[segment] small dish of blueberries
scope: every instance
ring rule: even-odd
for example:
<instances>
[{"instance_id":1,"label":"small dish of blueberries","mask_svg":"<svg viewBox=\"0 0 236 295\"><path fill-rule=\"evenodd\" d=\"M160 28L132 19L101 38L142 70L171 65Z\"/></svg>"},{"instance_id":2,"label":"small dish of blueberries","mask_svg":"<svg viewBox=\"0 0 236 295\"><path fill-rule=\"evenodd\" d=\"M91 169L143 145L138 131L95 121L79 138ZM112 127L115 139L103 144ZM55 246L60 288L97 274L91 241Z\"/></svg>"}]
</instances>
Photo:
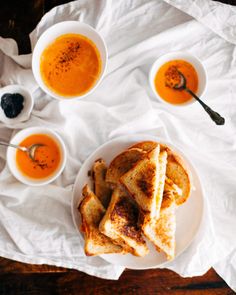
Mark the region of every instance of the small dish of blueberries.
<instances>
[{"instance_id":1,"label":"small dish of blueberries","mask_svg":"<svg viewBox=\"0 0 236 295\"><path fill-rule=\"evenodd\" d=\"M18 85L9 85L0 89L0 121L6 124L15 124L21 122L27 121L30 117L34 102L32 97L30 93L24 86Z\"/></svg>"}]
</instances>

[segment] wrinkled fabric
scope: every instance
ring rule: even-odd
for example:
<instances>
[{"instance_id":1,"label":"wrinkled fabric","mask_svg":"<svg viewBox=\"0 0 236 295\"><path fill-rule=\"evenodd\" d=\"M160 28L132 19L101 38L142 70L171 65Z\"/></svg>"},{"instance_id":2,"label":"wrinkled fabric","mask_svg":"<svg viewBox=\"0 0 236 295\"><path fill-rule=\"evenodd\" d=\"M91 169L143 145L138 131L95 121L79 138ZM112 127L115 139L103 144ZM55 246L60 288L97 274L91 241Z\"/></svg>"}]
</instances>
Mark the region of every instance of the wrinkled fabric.
<instances>
[{"instance_id":1,"label":"wrinkled fabric","mask_svg":"<svg viewBox=\"0 0 236 295\"><path fill-rule=\"evenodd\" d=\"M187 1L161 0L112 1L80 0L56 7L45 15L30 36L33 49L37 40L46 29L55 23L66 20L76 20L90 24L101 33L107 44L109 56L107 72L99 87L92 94L78 101L57 101L48 96L37 86L31 71L31 55L18 56L16 42L8 39L0 39L0 82L2 86L14 83L25 85L33 94L35 105L31 118L26 122L11 126L0 123L0 139L8 141L17 130L31 126L47 126L59 133L64 140L68 153L67 165L61 176L52 184L42 187L29 187L16 181L5 164L6 149L0 146L0 256L30 263L43 263L77 269L102 278L118 279L123 270L122 267L112 265L98 257L86 257L83 250L82 239L73 225L71 213L71 205L73 184L81 166L88 156L104 142L124 134L146 133L166 139L183 150L193 163L201 179L204 191L205 208L202 226L190 247L183 252L177 259L165 266L185 277L204 274L212 265L232 288L236 288L234 279L236 275L235 253L236 243L234 226L236 222L236 167L236 53L235 8L210 1L196 0L187 5ZM158 101L152 93L148 83L149 69L156 58L170 51L187 51L197 56L204 64L208 77L208 84L204 100L215 110L221 113L226 119L225 126L216 126L197 103L184 108L172 108Z\"/></svg>"}]
</instances>

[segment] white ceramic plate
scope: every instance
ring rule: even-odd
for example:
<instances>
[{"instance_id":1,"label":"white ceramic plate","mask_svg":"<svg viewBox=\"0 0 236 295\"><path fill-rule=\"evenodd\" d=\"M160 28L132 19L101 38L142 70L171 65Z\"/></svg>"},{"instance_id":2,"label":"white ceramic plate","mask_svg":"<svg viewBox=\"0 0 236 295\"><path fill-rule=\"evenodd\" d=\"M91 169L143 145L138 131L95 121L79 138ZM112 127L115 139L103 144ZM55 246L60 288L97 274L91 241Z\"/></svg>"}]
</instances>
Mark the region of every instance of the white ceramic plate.
<instances>
[{"instance_id":1,"label":"white ceramic plate","mask_svg":"<svg viewBox=\"0 0 236 295\"><path fill-rule=\"evenodd\" d=\"M83 187L86 183L91 184L91 181L88 172L91 168L95 160L102 157L108 165L114 157L132 145L141 141L150 140L160 142L167 144L181 155L192 173L193 183L195 188L192 192L191 195L186 203L177 208L176 213L177 224L176 235L176 257L182 253L191 243L197 233L201 223L203 212L204 202L201 184L196 171L188 159L184 156L183 152L167 142L161 140L156 137L147 135L127 135L110 141L101 146L85 161L78 174L75 182L72 203L72 214L74 223L80 235L80 226L81 222L80 215L77 209L79 203L81 199L81 192ZM157 252L152 244L148 241L148 246L150 250L149 254L142 258L134 256L130 254L123 255L119 254L106 254L100 256L110 263L132 269L145 269L159 267L167 262L165 255L162 253Z\"/></svg>"}]
</instances>

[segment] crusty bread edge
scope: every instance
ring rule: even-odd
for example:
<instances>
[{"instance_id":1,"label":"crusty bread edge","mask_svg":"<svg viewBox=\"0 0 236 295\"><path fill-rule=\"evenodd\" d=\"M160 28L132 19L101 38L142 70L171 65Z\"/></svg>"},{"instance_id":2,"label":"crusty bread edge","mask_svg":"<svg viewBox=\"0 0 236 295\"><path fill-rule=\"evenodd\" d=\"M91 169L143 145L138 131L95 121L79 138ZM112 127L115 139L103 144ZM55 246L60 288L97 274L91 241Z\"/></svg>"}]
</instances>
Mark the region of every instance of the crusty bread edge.
<instances>
[{"instance_id":1,"label":"crusty bread edge","mask_svg":"<svg viewBox=\"0 0 236 295\"><path fill-rule=\"evenodd\" d=\"M163 144L159 144L161 145L161 150L162 148L166 149L168 156L169 157L173 157L176 162L183 168L187 176L189 185L187 186L189 187L188 192L188 196L185 198L183 199L182 197L181 201L178 201L177 205L180 205L186 202L189 197L190 197L193 185L193 179L191 171L188 167L185 160L184 161L183 157L176 152L172 150L169 146ZM168 162L168 157L167 160Z\"/></svg>"}]
</instances>

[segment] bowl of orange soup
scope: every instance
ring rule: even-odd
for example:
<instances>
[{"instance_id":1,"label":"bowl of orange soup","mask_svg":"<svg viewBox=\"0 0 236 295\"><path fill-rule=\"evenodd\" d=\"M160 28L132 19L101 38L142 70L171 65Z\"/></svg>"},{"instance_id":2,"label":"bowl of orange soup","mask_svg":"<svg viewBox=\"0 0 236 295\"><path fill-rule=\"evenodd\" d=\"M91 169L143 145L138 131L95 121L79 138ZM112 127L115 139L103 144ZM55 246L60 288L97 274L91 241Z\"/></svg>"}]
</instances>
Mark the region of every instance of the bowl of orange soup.
<instances>
[{"instance_id":1,"label":"bowl of orange soup","mask_svg":"<svg viewBox=\"0 0 236 295\"><path fill-rule=\"evenodd\" d=\"M36 150L34 160L29 157L28 153L8 146L7 153L7 161L9 168L14 176L20 181L28 185L32 185L34 186L47 184L55 180L61 173L65 167L66 159L66 151L64 143L60 136L55 132L48 128L34 127L20 130L12 139L10 143L26 147L29 147L34 144L41 144Z\"/></svg>"},{"instance_id":2,"label":"bowl of orange soup","mask_svg":"<svg viewBox=\"0 0 236 295\"><path fill-rule=\"evenodd\" d=\"M149 80L150 86L155 96L161 101L173 106L185 106L191 104L196 101L190 94L183 90L179 90L171 88L167 83L167 79L175 79L170 74L175 72L171 70L173 69L180 71L186 78L186 86L195 93L198 97L202 97L204 93L206 88L207 78L205 69L202 63L198 58L193 55L186 52L173 52L164 55L158 58L154 63L151 68L149 75Z\"/></svg>"},{"instance_id":3,"label":"bowl of orange soup","mask_svg":"<svg viewBox=\"0 0 236 295\"><path fill-rule=\"evenodd\" d=\"M38 40L33 51L32 64L32 68L34 76L38 84L46 93L55 98L60 99L75 99L84 97L91 93L100 83L104 75L107 63L107 51L105 43L101 35L89 25L76 21L65 21L52 26L43 33Z\"/></svg>"}]
</instances>

